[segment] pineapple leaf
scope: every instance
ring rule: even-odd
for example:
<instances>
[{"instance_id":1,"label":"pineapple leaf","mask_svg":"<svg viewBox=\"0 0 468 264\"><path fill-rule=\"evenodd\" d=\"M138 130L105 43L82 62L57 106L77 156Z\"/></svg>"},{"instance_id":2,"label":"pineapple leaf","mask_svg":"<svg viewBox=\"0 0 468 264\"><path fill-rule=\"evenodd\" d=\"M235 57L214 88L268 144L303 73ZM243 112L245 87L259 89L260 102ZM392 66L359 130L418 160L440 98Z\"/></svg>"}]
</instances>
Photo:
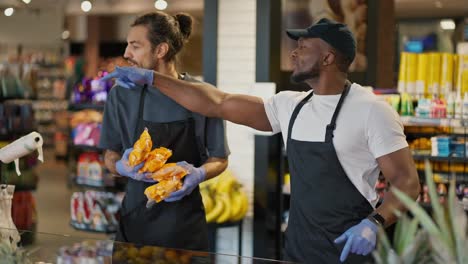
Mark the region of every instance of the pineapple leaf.
<instances>
[{"instance_id":1,"label":"pineapple leaf","mask_svg":"<svg viewBox=\"0 0 468 264\"><path fill-rule=\"evenodd\" d=\"M400 200L413 214L416 218L418 218L421 224L429 233L429 234L440 238L441 236L440 231L431 218L414 200L404 193L395 188L391 188L394 193Z\"/></svg>"},{"instance_id":2,"label":"pineapple leaf","mask_svg":"<svg viewBox=\"0 0 468 264\"><path fill-rule=\"evenodd\" d=\"M445 213L443 208L439 201L438 196L433 178L432 168L430 162L426 158L425 163L425 171L426 183L428 187L429 193L431 199L431 203L433 211L433 216L435 221L439 227L440 231L438 237L444 241L447 244L448 248L453 249L453 243L450 238L450 231L445 217Z\"/></svg>"}]
</instances>

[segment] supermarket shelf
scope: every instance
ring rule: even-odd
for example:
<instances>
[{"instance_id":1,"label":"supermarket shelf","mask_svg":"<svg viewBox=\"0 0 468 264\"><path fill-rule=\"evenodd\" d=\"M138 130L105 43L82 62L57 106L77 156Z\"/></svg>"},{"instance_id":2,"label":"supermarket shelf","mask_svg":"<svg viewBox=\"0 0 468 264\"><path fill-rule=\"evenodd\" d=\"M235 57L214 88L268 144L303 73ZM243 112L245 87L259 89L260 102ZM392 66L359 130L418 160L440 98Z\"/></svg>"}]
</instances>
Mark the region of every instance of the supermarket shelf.
<instances>
[{"instance_id":1,"label":"supermarket shelf","mask_svg":"<svg viewBox=\"0 0 468 264\"><path fill-rule=\"evenodd\" d=\"M82 182L79 177L76 177L76 175L72 173L70 176L70 180L71 178L72 180L73 185L84 188L89 189L93 189L98 191L111 192L115 193L120 192L124 191L120 189L114 184L114 186L107 185L103 185L86 183Z\"/></svg>"},{"instance_id":2,"label":"supermarket shelf","mask_svg":"<svg viewBox=\"0 0 468 264\"><path fill-rule=\"evenodd\" d=\"M103 150L102 149L97 147L98 146L81 145L77 145L71 144L71 148L78 150L85 151L94 151L98 152Z\"/></svg>"},{"instance_id":3,"label":"supermarket shelf","mask_svg":"<svg viewBox=\"0 0 468 264\"><path fill-rule=\"evenodd\" d=\"M79 224L74 221L70 221L70 226L76 230L87 232L105 234L112 234L116 232L117 232L117 226L111 226L106 229L108 230L98 230L87 227L83 224Z\"/></svg>"},{"instance_id":4,"label":"supermarket shelf","mask_svg":"<svg viewBox=\"0 0 468 264\"><path fill-rule=\"evenodd\" d=\"M459 119L439 118L426 118L410 116L400 116L401 120L404 126L428 126L449 127L468 127L468 120Z\"/></svg>"},{"instance_id":5,"label":"supermarket shelf","mask_svg":"<svg viewBox=\"0 0 468 264\"><path fill-rule=\"evenodd\" d=\"M449 183L450 179L455 179L457 183L468 183L468 174L466 173L444 172L433 171L434 179L435 181L443 183ZM420 179L421 181L425 181L425 171L423 170L418 170L418 174L420 175Z\"/></svg>"},{"instance_id":6,"label":"supermarket shelf","mask_svg":"<svg viewBox=\"0 0 468 264\"><path fill-rule=\"evenodd\" d=\"M70 104L69 106L69 110L72 111L78 111L88 109L100 110L104 110L104 104L82 103L84 104Z\"/></svg>"},{"instance_id":7,"label":"supermarket shelf","mask_svg":"<svg viewBox=\"0 0 468 264\"><path fill-rule=\"evenodd\" d=\"M415 161L423 161L427 159L431 161L446 162L468 162L468 158L466 157L444 157L438 156L424 155L415 154L414 153L413 158Z\"/></svg>"}]
</instances>

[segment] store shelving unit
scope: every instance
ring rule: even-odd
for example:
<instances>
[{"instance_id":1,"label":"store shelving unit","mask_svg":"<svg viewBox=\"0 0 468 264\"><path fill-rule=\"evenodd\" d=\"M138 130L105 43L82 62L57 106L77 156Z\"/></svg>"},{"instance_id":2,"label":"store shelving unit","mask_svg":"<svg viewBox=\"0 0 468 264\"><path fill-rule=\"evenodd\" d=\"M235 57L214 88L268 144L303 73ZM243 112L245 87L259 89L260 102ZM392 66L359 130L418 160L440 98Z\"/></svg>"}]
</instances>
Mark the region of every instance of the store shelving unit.
<instances>
[{"instance_id":1,"label":"store shelving unit","mask_svg":"<svg viewBox=\"0 0 468 264\"><path fill-rule=\"evenodd\" d=\"M82 177L82 175L78 175L78 166L80 154L87 153L95 153L99 155L99 160L102 160L103 150L94 145L84 145L76 144L75 145L70 135L68 142L68 151L66 159L69 170L68 179L68 187L80 192L93 191L103 192L116 194L123 191L126 182L123 179L117 178L110 174L110 173L101 163L101 179L92 179L88 177ZM84 110L94 110L100 112L104 111L104 104L86 103L75 104L69 104L68 109L69 113L72 114ZM88 228L82 228L81 224L74 223L71 220L70 226L78 230L86 232L112 234L116 232L116 227L114 226L107 228L104 230L95 230ZM71 128L69 128L69 134L72 134Z\"/></svg>"}]
</instances>

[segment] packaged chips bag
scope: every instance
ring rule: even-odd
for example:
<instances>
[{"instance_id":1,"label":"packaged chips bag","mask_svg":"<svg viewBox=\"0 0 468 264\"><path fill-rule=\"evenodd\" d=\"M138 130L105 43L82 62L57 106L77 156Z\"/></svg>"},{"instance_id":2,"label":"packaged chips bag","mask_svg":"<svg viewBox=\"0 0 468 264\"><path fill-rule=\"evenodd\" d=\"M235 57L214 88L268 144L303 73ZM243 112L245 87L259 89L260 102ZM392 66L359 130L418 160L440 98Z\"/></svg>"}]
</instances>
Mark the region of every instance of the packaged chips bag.
<instances>
[{"instance_id":1,"label":"packaged chips bag","mask_svg":"<svg viewBox=\"0 0 468 264\"><path fill-rule=\"evenodd\" d=\"M188 174L188 170L181 166L176 165L176 163L167 163L160 169L154 173L150 177L159 182L145 189L144 193L148 199L147 207L151 207L154 202L158 203L168 197L171 193L176 191L182 188L182 178Z\"/></svg>"},{"instance_id":2,"label":"packaged chips bag","mask_svg":"<svg viewBox=\"0 0 468 264\"><path fill-rule=\"evenodd\" d=\"M153 173L162 168L167 161L172 155L172 151L166 148L162 147L155 149L148 154L144 166L137 172L142 173L149 172Z\"/></svg>"},{"instance_id":3,"label":"packaged chips bag","mask_svg":"<svg viewBox=\"0 0 468 264\"><path fill-rule=\"evenodd\" d=\"M147 128L145 128L145 129L138 140L134 144L132 152L129 155L129 165L131 166L135 166L145 161L152 148L152 140Z\"/></svg>"}]
</instances>

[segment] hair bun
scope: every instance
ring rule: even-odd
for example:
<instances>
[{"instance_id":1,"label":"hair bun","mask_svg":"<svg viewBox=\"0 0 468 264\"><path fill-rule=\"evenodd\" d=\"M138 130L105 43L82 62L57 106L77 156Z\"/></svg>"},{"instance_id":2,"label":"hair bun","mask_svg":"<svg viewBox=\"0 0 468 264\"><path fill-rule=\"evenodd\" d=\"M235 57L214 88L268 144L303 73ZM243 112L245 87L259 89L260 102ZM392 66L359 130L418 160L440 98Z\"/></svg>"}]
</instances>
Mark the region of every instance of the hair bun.
<instances>
[{"instance_id":1,"label":"hair bun","mask_svg":"<svg viewBox=\"0 0 468 264\"><path fill-rule=\"evenodd\" d=\"M177 21L178 21L180 30L184 38L184 39L188 39L190 37L192 30L192 28L193 18L189 15L185 13L179 13L174 16Z\"/></svg>"}]
</instances>

